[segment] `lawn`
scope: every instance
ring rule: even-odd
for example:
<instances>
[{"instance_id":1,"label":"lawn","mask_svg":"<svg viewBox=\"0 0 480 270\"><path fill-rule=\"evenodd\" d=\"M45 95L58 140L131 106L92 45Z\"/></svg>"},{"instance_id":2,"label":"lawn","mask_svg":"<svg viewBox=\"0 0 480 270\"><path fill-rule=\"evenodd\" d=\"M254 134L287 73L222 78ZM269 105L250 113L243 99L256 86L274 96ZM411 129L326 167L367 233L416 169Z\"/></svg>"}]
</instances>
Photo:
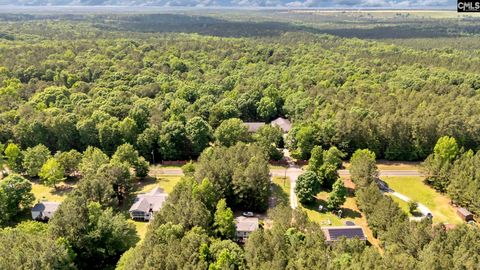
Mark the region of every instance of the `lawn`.
<instances>
[{"instance_id":1,"label":"lawn","mask_svg":"<svg viewBox=\"0 0 480 270\"><path fill-rule=\"evenodd\" d=\"M136 183L135 186L136 191L135 194L141 193L145 193L150 191L157 186L165 190L165 192L170 193L173 191L175 185L179 182L182 177L181 175L166 175L160 174L156 178L152 177L148 177ZM143 222L130 220L135 226L140 239L143 239L147 230L149 222ZM133 202L133 197L132 200Z\"/></svg>"},{"instance_id":2,"label":"lawn","mask_svg":"<svg viewBox=\"0 0 480 270\"><path fill-rule=\"evenodd\" d=\"M409 197L413 200L423 204L432 211L434 223L446 223L457 224L463 221L456 215L454 207L449 204L449 199L445 196L437 192L432 188L425 184L422 177L408 176L403 176L401 177L382 177L383 180L394 190ZM403 210L402 205L400 204Z\"/></svg>"},{"instance_id":3,"label":"lawn","mask_svg":"<svg viewBox=\"0 0 480 270\"><path fill-rule=\"evenodd\" d=\"M36 181L31 181L32 185L32 193L34 194L36 202L37 201L42 200L54 202L62 202L70 191L73 190L73 186L68 184L64 184L63 182L57 185L57 189L56 190L52 187L48 187L39 183Z\"/></svg>"},{"instance_id":4,"label":"lawn","mask_svg":"<svg viewBox=\"0 0 480 270\"><path fill-rule=\"evenodd\" d=\"M272 195L275 199L276 200L274 205L283 204L281 203L288 205L290 204L289 193L290 195L290 178L287 177L287 178L275 176L272 181L271 192L272 190Z\"/></svg>"}]
</instances>

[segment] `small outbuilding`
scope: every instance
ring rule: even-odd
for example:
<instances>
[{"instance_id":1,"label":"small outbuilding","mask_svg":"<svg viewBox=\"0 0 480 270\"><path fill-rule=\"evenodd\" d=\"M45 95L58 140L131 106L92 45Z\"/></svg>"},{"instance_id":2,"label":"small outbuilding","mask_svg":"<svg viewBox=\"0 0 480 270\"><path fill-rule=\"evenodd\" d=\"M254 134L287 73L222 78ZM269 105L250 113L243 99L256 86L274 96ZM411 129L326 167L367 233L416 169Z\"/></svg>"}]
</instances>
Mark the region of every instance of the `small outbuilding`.
<instances>
[{"instance_id":1,"label":"small outbuilding","mask_svg":"<svg viewBox=\"0 0 480 270\"><path fill-rule=\"evenodd\" d=\"M243 242L247 239L250 234L259 228L259 219L255 217L247 217L242 216L235 218L236 228L236 235L238 240Z\"/></svg>"},{"instance_id":2,"label":"small outbuilding","mask_svg":"<svg viewBox=\"0 0 480 270\"><path fill-rule=\"evenodd\" d=\"M130 215L132 219L137 220L149 221L149 220L153 219L154 213L159 211L168 197L167 193L165 193L163 189L157 187L148 193L144 194L139 194L136 198L134 203L129 210Z\"/></svg>"},{"instance_id":3,"label":"small outbuilding","mask_svg":"<svg viewBox=\"0 0 480 270\"><path fill-rule=\"evenodd\" d=\"M290 131L292 127L292 123L287 119L280 117L271 122L271 125L275 125L281 128L284 133L288 133Z\"/></svg>"},{"instance_id":4,"label":"small outbuilding","mask_svg":"<svg viewBox=\"0 0 480 270\"><path fill-rule=\"evenodd\" d=\"M340 240L342 238L351 239L358 238L358 239L366 242L367 238L362 227L360 226L329 226L327 227L323 227L321 228L326 240L326 243L333 243Z\"/></svg>"},{"instance_id":5,"label":"small outbuilding","mask_svg":"<svg viewBox=\"0 0 480 270\"><path fill-rule=\"evenodd\" d=\"M456 210L458 216L465 221L469 221L474 220L473 214L469 211L467 209L463 208L459 207L461 208L457 208L457 212Z\"/></svg>"},{"instance_id":6,"label":"small outbuilding","mask_svg":"<svg viewBox=\"0 0 480 270\"><path fill-rule=\"evenodd\" d=\"M253 133L257 132L261 127L265 125L265 123L263 122L244 122L244 123L247 127L248 128L248 132Z\"/></svg>"},{"instance_id":7,"label":"small outbuilding","mask_svg":"<svg viewBox=\"0 0 480 270\"><path fill-rule=\"evenodd\" d=\"M39 221L43 221L45 222L52 218L54 214L58 208L60 204L61 203L55 202L50 202L44 201L46 202L40 202L34 205L34 206L31 210L32 219L35 220Z\"/></svg>"}]
</instances>

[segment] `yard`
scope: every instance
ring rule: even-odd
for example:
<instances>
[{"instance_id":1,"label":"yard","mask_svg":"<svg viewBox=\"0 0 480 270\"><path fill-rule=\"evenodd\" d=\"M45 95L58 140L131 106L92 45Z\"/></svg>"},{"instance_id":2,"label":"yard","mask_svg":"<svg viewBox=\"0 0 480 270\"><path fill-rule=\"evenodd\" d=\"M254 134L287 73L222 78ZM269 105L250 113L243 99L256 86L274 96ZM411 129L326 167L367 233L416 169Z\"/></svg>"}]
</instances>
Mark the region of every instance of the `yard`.
<instances>
[{"instance_id":1,"label":"yard","mask_svg":"<svg viewBox=\"0 0 480 270\"><path fill-rule=\"evenodd\" d=\"M134 195L141 193L145 193L150 191L157 186L165 190L165 192L170 193L172 192L175 186L180 180L182 177L182 175L158 174L157 173L155 178L151 176L139 181L135 185L135 191ZM143 239L146 233L148 226L148 222L135 221L131 220L131 222L135 225L137 232L141 239ZM131 205L130 203L128 207Z\"/></svg>"},{"instance_id":2,"label":"yard","mask_svg":"<svg viewBox=\"0 0 480 270\"><path fill-rule=\"evenodd\" d=\"M454 207L449 204L449 199L445 196L437 192L432 188L425 184L422 177L410 176L403 176L399 177L381 177L388 184L390 188L400 193L409 197L413 200L423 204L432 211L433 219L434 223L444 223L457 224L463 221L456 215ZM404 210L406 203L399 202L400 206ZM406 210L408 214L408 208Z\"/></svg>"},{"instance_id":3,"label":"yard","mask_svg":"<svg viewBox=\"0 0 480 270\"><path fill-rule=\"evenodd\" d=\"M310 220L315 222L323 226L344 226L346 221L352 221L356 224L363 227L370 243L378 248L379 241L373 237L373 235L367 224L366 218L359 210L356 204L353 192L354 192L354 184L345 178L345 186L347 187L349 194L346 201L342 207L342 218L341 218L329 211L325 211L319 212L318 207L320 204L326 207L326 201L328 198L328 192L323 191L316 195L317 200L314 204L307 206L298 205L298 206L306 212ZM290 182L288 178L285 182L283 177L273 177L273 193L276 198L280 196L288 199L290 194ZM282 191L285 195L277 195Z\"/></svg>"},{"instance_id":4,"label":"yard","mask_svg":"<svg viewBox=\"0 0 480 270\"><path fill-rule=\"evenodd\" d=\"M56 202L61 202L65 199L69 192L73 190L74 186L69 184L61 183L57 185L57 189L52 188L54 187L49 187L42 184L38 183L38 181L31 181L32 185L32 193L34 194L35 198L35 202L40 201L38 200Z\"/></svg>"}]
</instances>

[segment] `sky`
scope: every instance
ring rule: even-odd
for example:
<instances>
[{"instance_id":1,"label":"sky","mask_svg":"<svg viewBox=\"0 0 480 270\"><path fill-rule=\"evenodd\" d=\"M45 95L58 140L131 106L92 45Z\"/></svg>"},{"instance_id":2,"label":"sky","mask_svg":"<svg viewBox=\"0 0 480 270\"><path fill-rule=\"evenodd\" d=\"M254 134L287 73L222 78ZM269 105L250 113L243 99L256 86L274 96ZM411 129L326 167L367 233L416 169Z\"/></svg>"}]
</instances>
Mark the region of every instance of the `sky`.
<instances>
[{"instance_id":1,"label":"sky","mask_svg":"<svg viewBox=\"0 0 480 270\"><path fill-rule=\"evenodd\" d=\"M299 8L313 8L317 7L322 8L401 8L435 8L456 7L456 0L0 0L0 5L34 5L38 6L45 5L74 5L78 6L101 5L143 6L147 5L171 7L276 7Z\"/></svg>"}]
</instances>

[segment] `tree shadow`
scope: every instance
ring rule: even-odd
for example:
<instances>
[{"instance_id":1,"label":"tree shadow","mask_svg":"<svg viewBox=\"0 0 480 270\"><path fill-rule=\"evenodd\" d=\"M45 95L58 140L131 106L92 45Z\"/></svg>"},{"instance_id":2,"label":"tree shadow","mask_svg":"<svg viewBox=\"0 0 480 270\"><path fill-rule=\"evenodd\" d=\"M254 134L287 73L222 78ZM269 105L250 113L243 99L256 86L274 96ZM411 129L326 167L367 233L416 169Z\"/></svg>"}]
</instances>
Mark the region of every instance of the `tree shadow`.
<instances>
[{"instance_id":1,"label":"tree shadow","mask_svg":"<svg viewBox=\"0 0 480 270\"><path fill-rule=\"evenodd\" d=\"M62 185L60 185L53 189L54 190L49 193L60 196L63 196L69 193L73 190L73 186L66 184Z\"/></svg>"},{"instance_id":2,"label":"tree shadow","mask_svg":"<svg viewBox=\"0 0 480 270\"><path fill-rule=\"evenodd\" d=\"M157 178L149 175L144 178L136 181L135 181L132 188L132 192L130 193L136 192L143 189L145 186L157 183Z\"/></svg>"},{"instance_id":3,"label":"tree shadow","mask_svg":"<svg viewBox=\"0 0 480 270\"><path fill-rule=\"evenodd\" d=\"M349 219L361 218L361 213L358 211L348 208L343 208L343 207L341 208L342 212L342 218L351 218Z\"/></svg>"},{"instance_id":4,"label":"tree shadow","mask_svg":"<svg viewBox=\"0 0 480 270\"><path fill-rule=\"evenodd\" d=\"M354 189L350 187L346 187L347 192L347 196L348 198L352 198L355 197L355 189Z\"/></svg>"},{"instance_id":5,"label":"tree shadow","mask_svg":"<svg viewBox=\"0 0 480 270\"><path fill-rule=\"evenodd\" d=\"M269 199L269 206L273 206L274 207L278 205L288 205L289 203L289 197L287 193L285 193L280 185L275 183L271 183L271 196Z\"/></svg>"}]
</instances>

